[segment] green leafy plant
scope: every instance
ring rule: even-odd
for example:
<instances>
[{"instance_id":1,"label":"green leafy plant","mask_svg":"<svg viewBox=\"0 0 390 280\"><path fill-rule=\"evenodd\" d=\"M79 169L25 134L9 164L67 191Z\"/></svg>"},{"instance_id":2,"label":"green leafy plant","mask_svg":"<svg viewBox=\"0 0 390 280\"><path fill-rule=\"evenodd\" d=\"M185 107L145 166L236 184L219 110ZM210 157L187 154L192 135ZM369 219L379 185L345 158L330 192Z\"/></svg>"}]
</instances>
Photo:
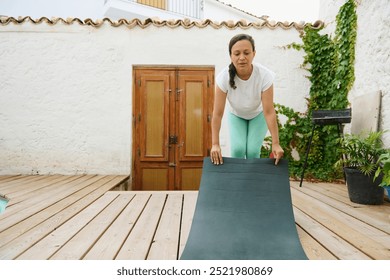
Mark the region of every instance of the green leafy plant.
<instances>
[{"instance_id":1,"label":"green leafy plant","mask_svg":"<svg viewBox=\"0 0 390 280\"><path fill-rule=\"evenodd\" d=\"M382 148L383 144L382 140L383 130L378 132L370 132L366 137L362 134L358 135L348 134L338 140L344 157L335 163L336 167L344 166L351 168L356 168L364 174L369 176L374 174L375 171L378 170L379 164L378 160L382 154L386 154L386 149Z\"/></svg>"},{"instance_id":2,"label":"green leafy plant","mask_svg":"<svg viewBox=\"0 0 390 280\"><path fill-rule=\"evenodd\" d=\"M348 0L340 9L336 19L337 24L334 38L327 34L321 34L323 28L314 28L307 24L301 36L303 44L292 43L286 47L305 51L302 67L309 72L308 78L311 83L309 96L306 100L307 104L307 110L304 114L296 112L292 109L276 103L278 117L282 116L287 119L282 125L279 120L279 139L282 146L285 150L285 156L289 161L290 176L298 178L302 172L306 147L312 128L311 115L313 110L326 109L331 110L348 108L348 93L354 83L354 69L356 34L357 26L356 3L352 0ZM305 179L316 179L324 181L333 181L341 178L343 173L334 163L341 158L341 152L337 145L337 141L339 137L337 126L323 126L316 128L313 138L312 145L308 159L308 163L305 175ZM266 139L265 144L262 148L261 156L267 156L270 152L270 139Z\"/></svg>"},{"instance_id":3,"label":"green leafy plant","mask_svg":"<svg viewBox=\"0 0 390 280\"><path fill-rule=\"evenodd\" d=\"M307 142L312 132L312 127L311 118L308 118L306 115L296 112L292 109L276 103L275 107L278 114L287 117L283 125L278 121L280 143L285 152L285 158L289 160L289 166L290 176L294 178L300 178L304 162L304 157L307 147ZM307 179L327 181L342 177L342 170L334 167L334 163L340 156L336 143L338 135L336 128L332 126L320 127L314 131L313 140L312 142L317 144L312 145L307 163L310 167L305 174ZM262 157L266 157L270 154L271 141L271 137L265 138L265 144L262 148Z\"/></svg>"},{"instance_id":4,"label":"green leafy plant","mask_svg":"<svg viewBox=\"0 0 390 280\"><path fill-rule=\"evenodd\" d=\"M380 186L384 187L386 186L390 186L390 150L387 150L386 152L380 155L377 162L378 166L378 167L375 173L374 180L380 176L382 173L383 177Z\"/></svg>"}]
</instances>

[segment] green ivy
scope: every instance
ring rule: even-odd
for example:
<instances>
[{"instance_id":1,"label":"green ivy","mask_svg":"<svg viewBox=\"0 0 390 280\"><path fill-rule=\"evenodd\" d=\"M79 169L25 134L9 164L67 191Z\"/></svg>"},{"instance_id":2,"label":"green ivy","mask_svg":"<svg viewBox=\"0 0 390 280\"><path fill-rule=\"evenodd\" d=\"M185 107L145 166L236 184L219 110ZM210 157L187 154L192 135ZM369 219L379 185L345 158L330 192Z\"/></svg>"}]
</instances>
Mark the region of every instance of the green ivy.
<instances>
[{"instance_id":1,"label":"green ivy","mask_svg":"<svg viewBox=\"0 0 390 280\"><path fill-rule=\"evenodd\" d=\"M293 43L286 47L305 51L304 60L302 67L309 72L308 78L311 83L310 91L307 100L307 112L299 113L288 107L276 103L275 107L279 117L283 115L286 120L282 123L278 120L280 142L285 151L285 156L289 161L290 177L300 178L304 163L307 144L312 132L311 114L313 110L324 109L334 110L339 109L344 109L348 107L348 93L354 83L354 74L355 48L357 24L356 5L353 0L348 0L340 9L336 18L337 25L334 38L327 34L321 34L323 28L317 29L309 25L305 27L302 36L302 44ZM326 126L317 126L314 133L304 178L325 181L333 181L342 178L342 170L333 166L341 158L341 152L337 144L339 136L337 126L332 125ZM269 155L271 139L267 137L261 152L262 157Z\"/></svg>"},{"instance_id":2,"label":"green ivy","mask_svg":"<svg viewBox=\"0 0 390 280\"><path fill-rule=\"evenodd\" d=\"M337 56L338 64L335 83L338 89L342 91L341 96L347 96L349 91L352 87L355 79L354 73L355 53L355 49L357 24L356 5L354 0L348 0L341 8L336 18L337 22L335 44L337 49L338 57ZM334 102L338 102L340 98L335 98Z\"/></svg>"}]
</instances>

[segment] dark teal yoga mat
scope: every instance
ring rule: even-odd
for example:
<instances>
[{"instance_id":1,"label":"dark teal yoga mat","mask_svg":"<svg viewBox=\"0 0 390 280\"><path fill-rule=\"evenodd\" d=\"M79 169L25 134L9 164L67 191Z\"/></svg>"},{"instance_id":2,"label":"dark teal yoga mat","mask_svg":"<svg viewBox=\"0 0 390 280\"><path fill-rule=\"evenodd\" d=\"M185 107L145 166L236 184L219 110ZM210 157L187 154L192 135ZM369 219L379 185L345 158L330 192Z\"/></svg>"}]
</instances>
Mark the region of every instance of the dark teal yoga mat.
<instances>
[{"instance_id":1,"label":"dark teal yoga mat","mask_svg":"<svg viewBox=\"0 0 390 280\"><path fill-rule=\"evenodd\" d=\"M203 170L200 187L193 220L187 243L180 259L185 260L307 260L298 236L293 213L289 180L288 161L282 159L276 167L273 159L248 159L224 158L224 164L217 166L212 164L209 158L205 158L203 164Z\"/></svg>"}]
</instances>

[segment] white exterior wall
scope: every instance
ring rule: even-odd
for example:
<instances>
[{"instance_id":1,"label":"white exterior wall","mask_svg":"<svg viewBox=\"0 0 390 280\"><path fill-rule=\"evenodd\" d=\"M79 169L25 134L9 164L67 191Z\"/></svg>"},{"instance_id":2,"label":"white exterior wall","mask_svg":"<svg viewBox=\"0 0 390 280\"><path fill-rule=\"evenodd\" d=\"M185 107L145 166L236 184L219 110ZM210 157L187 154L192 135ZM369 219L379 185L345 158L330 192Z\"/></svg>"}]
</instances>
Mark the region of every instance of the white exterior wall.
<instances>
[{"instance_id":1,"label":"white exterior wall","mask_svg":"<svg viewBox=\"0 0 390 280\"><path fill-rule=\"evenodd\" d=\"M52 25L44 23L35 25L29 22L19 24L0 25L0 60L2 64L0 71L0 174L131 174L132 128L132 66L137 65L200 65L215 66L216 74L229 63L228 42L233 35L244 32L251 34L257 42L257 54L255 60L274 70L277 75L275 86L275 101L302 111L306 109L304 97L309 93L309 83L299 66L302 62L302 53L292 50L286 50L280 47L300 40L298 31L294 29L243 29L230 30L225 27L218 29L209 26L202 28L193 27L189 29L151 26L144 28L111 27L107 22L99 28L74 23L70 25L59 23ZM221 134L224 155L229 156L228 130L224 118Z\"/></svg>"},{"instance_id":2,"label":"white exterior wall","mask_svg":"<svg viewBox=\"0 0 390 280\"><path fill-rule=\"evenodd\" d=\"M375 91L382 91L382 101L380 121L380 129L384 130L388 130L383 139L386 147L390 148L390 35L389 31L390 27L390 4L388 0L366 0L361 2L357 9L358 19L358 30L356 46L356 57L355 72L356 80L351 93L350 99L355 96L359 96L366 93L371 93Z\"/></svg>"},{"instance_id":3,"label":"white exterior wall","mask_svg":"<svg viewBox=\"0 0 390 280\"><path fill-rule=\"evenodd\" d=\"M349 100L352 101L354 97L373 92L382 91L382 102L380 120L380 130L388 130L383 139L385 147L390 148L390 35L389 31L390 27L390 6L389 0L360 0L357 8L358 26L355 59L355 83L349 95ZM321 11L327 14L323 14L319 17L326 22L334 19L340 8L346 1L344 0L321 0ZM334 32L335 24L329 26L328 31Z\"/></svg>"},{"instance_id":4,"label":"white exterior wall","mask_svg":"<svg viewBox=\"0 0 390 280\"><path fill-rule=\"evenodd\" d=\"M320 14L319 19L326 23L327 28L326 29L328 32L333 33L335 29L336 23L336 15L337 15L340 8L346 1L347 0L320 0Z\"/></svg>"}]
</instances>

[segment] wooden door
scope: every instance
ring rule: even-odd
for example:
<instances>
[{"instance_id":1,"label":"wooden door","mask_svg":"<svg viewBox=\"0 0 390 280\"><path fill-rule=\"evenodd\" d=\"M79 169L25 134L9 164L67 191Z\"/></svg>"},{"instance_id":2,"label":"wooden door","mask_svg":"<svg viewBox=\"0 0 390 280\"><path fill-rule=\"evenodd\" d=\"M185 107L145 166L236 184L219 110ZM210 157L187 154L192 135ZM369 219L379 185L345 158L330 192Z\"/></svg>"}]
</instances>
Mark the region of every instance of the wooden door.
<instances>
[{"instance_id":1,"label":"wooden door","mask_svg":"<svg viewBox=\"0 0 390 280\"><path fill-rule=\"evenodd\" d=\"M133 138L133 189L144 190L196 190L199 186L201 176L203 157L208 156L211 143L211 117L214 87L213 83L214 69L208 68L135 68L135 92L133 106L134 117Z\"/></svg>"}]
</instances>

